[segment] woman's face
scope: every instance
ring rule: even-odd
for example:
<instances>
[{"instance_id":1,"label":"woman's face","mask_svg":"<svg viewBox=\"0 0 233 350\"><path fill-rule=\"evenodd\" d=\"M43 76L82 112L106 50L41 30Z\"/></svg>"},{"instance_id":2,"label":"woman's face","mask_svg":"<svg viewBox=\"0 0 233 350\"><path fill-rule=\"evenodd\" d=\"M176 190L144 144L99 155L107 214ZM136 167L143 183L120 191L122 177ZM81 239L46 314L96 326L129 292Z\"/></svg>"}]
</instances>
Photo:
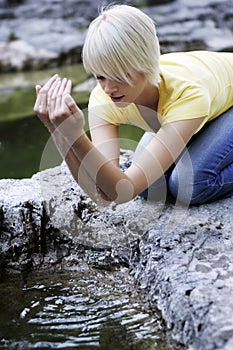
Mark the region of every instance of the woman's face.
<instances>
[{"instance_id":1,"label":"woman's face","mask_svg":"<svg viewBox=\"0 0 233 350\"><path fill-rule=\"evenodd\" d=\"M143 104L143 94L147 86L148 82L144 74L136 72L131 75L132 86L127 83L123 82L113 81L108 79L103 76L96 76L96 78L99 83L104 91L118 107L122 107L130 103L134 103Z\"/></svg>"}]
</instances>

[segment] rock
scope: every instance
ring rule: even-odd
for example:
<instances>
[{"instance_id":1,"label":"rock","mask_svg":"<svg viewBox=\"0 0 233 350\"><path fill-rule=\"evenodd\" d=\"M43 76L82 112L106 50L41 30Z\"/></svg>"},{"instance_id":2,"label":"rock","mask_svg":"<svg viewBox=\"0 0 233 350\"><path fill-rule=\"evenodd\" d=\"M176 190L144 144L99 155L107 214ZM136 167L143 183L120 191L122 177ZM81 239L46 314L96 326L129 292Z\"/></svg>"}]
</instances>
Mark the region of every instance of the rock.
<instances>
[{"instance_id":1,"label":"rock","mask_svg":"<svg viewBox=\"0 0 233 350\"><path fill-rule=\"evenodd\" d=\"M154 6L144 10L146 13L155 20L162 53L177 51L202 50L233 51L233 12L231 4L231 0L200 0L192 2L185 0L179 0L166 5Z\"/></svg>"},{"instance_id":2,"label":"rock","mask_svg":"<svg viewBox=\"0 0 233 350\"><path fill-rule=\"evenodd\" d=\"M75 261L83 251L83 247L97 250L101 256L100 261L102 266L107 261L118 263L119 258L114 259L112 253L106 256L106 248L110 253L112 247L124 246L137 239L143 231L143 222L132 223L132 219L136 212L142 212L141 204L136 205L133 214L131 208L131 202L122 206L113 205L108 208L99 208L85 195L72 178L66 166L62 165L49 170L43 171L35 175L30 179L17 180L9 179L0 180L0 221L2 266L7 266L7 271L20 271L25 264L30 260L35 268L46 268L59 263L65 256L70 261ZM121 157L125 159L124 164L128 162L130 151ZM95 263L96 259L89 254L87 258ZM121 258L128 264L124 253Z\"/></svg>"},{"instance_id":3,"label":"rock","mask_svg":"<svg viewBox=\"0 0 233 350\"><path fill-rule=\"evenodd\" d=\"M15 2L10 7L8 2L0 3L0 42L6 43L8 62L6 62L6 55L0 56L0 66L7 70L30 69L39 69L47 66L52 67L67 64L81 62L81 51L87 29L90 22L98 13L98 7L102 5L103 1L79 0L69 0L65 2L61 0L44 0L40 2L40 6L33 0ZM233 17L232 0L199 0L192 2L188 0L172 0L160 1L152 1L155 6L143 7L144 11L155 20L162 52L181 51L204 49L233 51ZM22 51L10 51L11 45L7 43L14 40L26 42L30 47L30 51L34 50L33 56L27 54L28 48L25 44L25 57L24 64L19 65L14 55L22 56ZM128 3L141 7L142 3L136 0ZM152 5L151 3L144 6Z\"/></svg>"},{"instance_id":4,"label":"rock","mask_svg":"<svg viewBox=\"0 0 233 350\"><path fill-rule=\"evenodd\" d=\"M24 69L39 69L44 68L44 61L48 59L46 52L51 52L52 56L49 62L49 67L58 66L62 64L69 64L76 63L81 61L81 49L83 44L85 33L89 23L97 13L96 3L88 0L84 1L74 0L68 0L64 6L64 1L52 1L42 0L39 7L33 0L29 0L17 5L15 3L11 6L5 4L0 12L0 16L2 19L0 23L0 41L7 43L10 41L18 40L23 41L34 48L35 52L35 56L27 58L28 63L21 68ZM9 70L17 70L17 66L12 68L9 63ZM13 57L9 57L9 61L13 61ZM42 55L42 49L44 50L45 55ZM35 68L35 62L39 64Z\"/></svg>"},{"instance_id":5,"label":"rock","mask_svg":"<svg viewBox=\"0 0 233 350\"><path fill-rule=\"evenodd\" d=\"M24 41L20 40L17 40L9 42L0 42L0 72L5 72L14 70L21 71L27 69L40 69L45 68L50 65L52 61L53 61L57 58L55 52L40 48L41 49L37 49L31 45Z\"/></svg>"},{"instance_id":6,"label":"rock","mask_svg":"<svg viewBox=\"0 0 233 350\"><path fill-rule=\"evenodd\" d=\"M119 205L114 204L107 208L100 208L89 199L73 180L65 164L55 168L39 172L30 179L17 180L5 179L0 181L0 262L1 276L20 272L25 281L30 271L48 269L54 266L72 269L81 260L100 269L111 269L121 266L127 266L145 300L154 309L159 308L166 323L171 337L176 343L190 350L231 350L233 342L233 304L230 297L233 292L233 237L232 198L189 208L173 203L147 202L139 198L125 204ZM121 155L121 167L126 168L130 164L132 153L124 151Z\"/></svg>"},{"instance_id":7,"label":"rock","mask_svg":"<svg viewBox=\"0 0 233 350\"><path fill-rule=\"evenodd\" d=\"M73 91L76 92L85 92L89 91L88 92L92 91L92 90L96 85L96 79L92 77L82 83L74 87Z\"/></svg>"},{"instance_id":8,"label":"rock","mask_svg":"<svg viewBox=\"0 0 233 350\"><path fill-rule=\"evenodd\" d=\"M139 287L145 296L153 305L157 304L164 318L176 341L186 345L191 350L197 350L230 349L229 345L233 340L233 318L232 313L233 305L228 296L233 292L233 245L232 228L233 220L231 211L232 205L232 198L196 207L189 208L183 217L175 219L172 225L167 230L167 221L170 215L167 207L154 228L150 229L140 242L139 247L139 260L135 266L135 278L138 282Z\"/></svg>"},{"instance_id":9,"label":"rock","mask_svg":"<svg viewBox=\"0 0 233 350\"><path fill-rule=\"evenodd\" d=\"M166 3L168 3L176 0L145 0L145 5L148 6L158 5L162 5Z\"/></svg>"}]
</instances>

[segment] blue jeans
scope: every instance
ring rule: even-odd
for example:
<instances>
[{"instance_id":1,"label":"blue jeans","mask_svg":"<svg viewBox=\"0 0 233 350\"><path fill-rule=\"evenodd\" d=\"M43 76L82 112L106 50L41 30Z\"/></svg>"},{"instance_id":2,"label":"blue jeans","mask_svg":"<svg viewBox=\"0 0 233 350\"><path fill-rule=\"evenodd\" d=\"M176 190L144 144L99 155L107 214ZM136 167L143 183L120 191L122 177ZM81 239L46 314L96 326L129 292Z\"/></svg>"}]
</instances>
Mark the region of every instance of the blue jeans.
<instances>
[{"instance_id":1,"label":"blue jeans","mask_svg":"<svg viewBox=\"0 0 233 350\"><path fill-rule=\"evenodd\" d=\"M192 138L188 144L186 149L173 165L166 171L164 175L154 183L145 191L140 195L143 197L158 200L170 193L175 199L183 203L190 204L200 204L227 197L233 196L233 107L214 120L208 123L196 134ZM156 134L146 132L143 136L135 152L136 156L140 148L146 146Z\"/></svg>"}]
</instances>

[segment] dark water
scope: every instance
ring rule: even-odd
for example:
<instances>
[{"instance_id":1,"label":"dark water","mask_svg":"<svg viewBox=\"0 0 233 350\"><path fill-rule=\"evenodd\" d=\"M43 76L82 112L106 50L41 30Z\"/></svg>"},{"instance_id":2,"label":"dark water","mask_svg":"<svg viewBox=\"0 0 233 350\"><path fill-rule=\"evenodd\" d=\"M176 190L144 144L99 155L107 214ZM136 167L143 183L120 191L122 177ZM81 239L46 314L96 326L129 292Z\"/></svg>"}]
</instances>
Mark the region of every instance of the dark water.
<instances>
[{"instance_id":1,"label":"dark water","mask_svg":"<svg viewBox=\"0 0 233 350\"><path fill-rule=\"evenodd\" d=\"M35 101L35 91L34 86L38 83L43 84L51 76L58 72L54 69L52 70L25 72L17 72L9 74L1 74L0 85L0 159L1 163L0 168L0 178L21 178L30 177L40 169L40 161L43 150L50 135L47 130L33 113L33 108ZM60 67L59 72L62 76L72 77L74 84L78 84L86 78L86 74L81 65L72 65L74 66ZM53 167L61 162L58 152L53 152L53 158L51 158L49 166Z\"/></svg>"},{"instance_id":2,"label":"dark water","mask_svg":"<svg viewBox=\"0 0 233 350\"><path fill-rule=\"evenodd\" d=\"M44 148L49 138L49 133L36 116L19 119L0 122L0 158L1 162L0 169L0 178L23 178L30 177L40 170L40 162ZM129 125L122 127L120 133L122 141L122 148L130 149L134 149L135 142L140 139L143 133L140 129ZM61 163L61 158L54 145L53 155L47 165L48 168L53 167ZM89 135L88 130L87 133Z\"/></svg>"},{"instance_id":3,"label":"dark water","mask_svg":"<svg viewBox=\"0 0 233 350\"><path fill-rule=\"evenodd\" d=\"M0 349L69 349L92 350L96 349L109 350L150 350L155 349L160 350L165 349L164 331L156 314L145 308L134 288L130 287L127 275L124 271L116 273L102 272L88 269L82 272L66 272L34 277L28 281L27 286L23 286L21 278L15 278L1 284L0 293Z\"/></svg>"},{"instance_id":4,"label":"dark water","mask_svg":"<svg viewBox=\"0 0 233 350\"><path fill-rule=\"evenodd\" d=\"M0 125L0 157L1 161L0 174L0 178L19 178L30 177L31 175L39 170L40 159L45 144L49 136L47 131L43 125L39 121L36 117L28 117L23 119L1 122ZM51 166L57 164L60 160L58 153L51 161Z\"/></svg>"}]
</instances>

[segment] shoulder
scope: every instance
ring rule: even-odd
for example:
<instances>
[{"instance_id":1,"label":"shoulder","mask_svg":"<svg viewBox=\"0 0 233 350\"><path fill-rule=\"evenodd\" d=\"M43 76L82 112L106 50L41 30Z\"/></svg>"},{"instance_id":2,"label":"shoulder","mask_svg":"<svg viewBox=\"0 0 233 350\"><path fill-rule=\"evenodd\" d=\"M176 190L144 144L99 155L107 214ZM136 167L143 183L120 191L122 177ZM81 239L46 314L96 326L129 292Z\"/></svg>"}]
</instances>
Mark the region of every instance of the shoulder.
<instances>
[{"instance_id":1,"label":"shoulder","mask_svg":"<svg viewBox=\"0 0 233 350\"><path fill-rule=\"evenodd\" d=\"M94 106L108 104L112 102L110 98L108 96L103 90L99 84L97 84L91 92L89 100L89 107L93 107Z\"/></svg>"},{"instance_id":2,"label":"shoulder","mask_svg":"<svg viewBox=\"0 0 233 350\"><path fill-rule=\"evenodd\" d=\"M90 95L88 106L89 118L91 117L89 116L94 116L102 119L106 121L111 124L118 125L121 123L122 115L120 108L119 107L118 109L109 97L103 90L99 84L97 84L92 91Z\"/></svg>"},{"instance_id":3,"label":"shoulder","mask_svg":"<svg viewBox=\"0 0 233 350\"><path fill-rule=\"evenodd\" d=\"M197 74L199 69L207 71L205 72L211 71L210 67L214 67L220 66L229 65L233 66L233 53L229 52L217 52L205 50L196 50L198 51L180 52L169 53L161 55L160 62L162 69L171 69L173 68L177 70L180 68L183 70L191 71L192 68ZM193 76L191 74L190 78Z\"/></svg>"}]
</instances>

